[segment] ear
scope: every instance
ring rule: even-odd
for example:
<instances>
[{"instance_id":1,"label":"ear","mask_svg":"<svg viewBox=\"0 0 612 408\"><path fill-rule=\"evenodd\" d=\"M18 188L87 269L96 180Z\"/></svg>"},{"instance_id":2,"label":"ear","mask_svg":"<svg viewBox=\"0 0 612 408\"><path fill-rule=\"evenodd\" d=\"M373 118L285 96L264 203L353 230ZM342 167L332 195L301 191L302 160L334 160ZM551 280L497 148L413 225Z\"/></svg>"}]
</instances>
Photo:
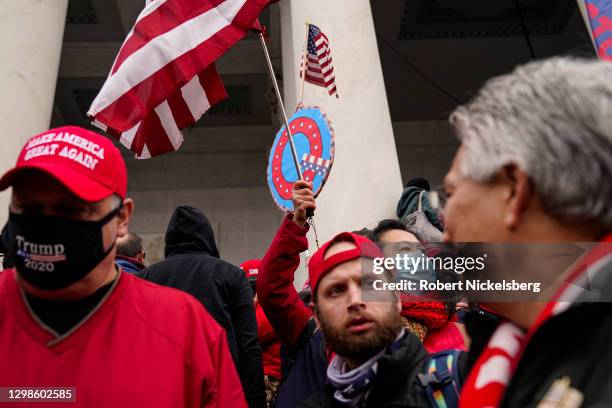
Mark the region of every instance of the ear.
<instances>
[{"instance_id":1,"label":"ear","mask_svg":"<svg viewBox=\"0 0 612 408\"><path fill-rule=\"evenodd\" d=\"M309 307L311 311L315 321L316 325L320 328L320 323L317 311L315 307L313 302L310 302Z\"/></svg>"},{"instance_id":2,"label":"ear","mask_svg":"<svg viewBox=\"0 0 612 408\"><path fill-rule=\"evenodd\" d=\"M511 164L504 167L501 173L501 177L508 186L508 193L506 198L507 208L504 221L507 228L514 231L519 225L533 197L533 189L527 173L515 164Z\"/></svg>"},{"instance_id":3,"label":"ear","mask_svg":"<svg viewBox=\"0 0 612 408\"><path fill-rule=\"evenodd\" d=\"M128 231L129 223L134 206L133 199L127 198L123 200L123 205L117 216L117 236L120 237L127 235Z\"/></svg>"},{"instance_id":4,"label":"ear","mask_svg":"<svg viewBox=\"0 0 612 408\"><path fill-rule=\"evenodd\" d=\"M397 303L396 301L396 307L399 315L400 314L401 316L402 304L401 300L398 299Z\"/></svg>"}]
</instances>

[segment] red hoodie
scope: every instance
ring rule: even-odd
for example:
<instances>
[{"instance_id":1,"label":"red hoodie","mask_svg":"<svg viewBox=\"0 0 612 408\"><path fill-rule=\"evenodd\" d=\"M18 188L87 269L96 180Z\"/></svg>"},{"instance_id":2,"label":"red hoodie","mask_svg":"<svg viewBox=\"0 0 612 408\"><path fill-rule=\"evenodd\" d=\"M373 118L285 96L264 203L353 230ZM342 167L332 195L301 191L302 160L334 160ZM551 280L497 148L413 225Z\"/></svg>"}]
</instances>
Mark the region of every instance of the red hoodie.
<instances>
[{"instance_id":1,"label":"red hoodie","mask_svg":"<svg viewBox=\"0 0 612 408\"><path fill-rule=\"evenodd\" d=\"M309 226L303 227L299 226L292 221L292 214L284 218L283 222L261 262L259 268L257 287L258 300L274 330L278 335L282 343L289 345L293 345L305 327L312 314L309 308L304 305L293 284L294 274L300 262L300 253L308 249L308 242L306 236Z\"/></svg>"},{"instance_id":2,"label":"red hoodie","mask_svg":"<svg viewBox=\"0 0 612 408\"><path fill-rule=\"evenodd\" d=\"M262 355L264 370L264 374L279 380L281 379L281 369L280 350L281 344L278 336L272 327L261 306L257 303L256 308L256 315L258 326L258 331L259 343L262 350Z\"/></svg>"},{"instance_id":3,"label":"red hoodie","mask_svg":"<svg viewBox=\"0 0 612 408\"><path fill-rule=\"evenodd\" d=\"M246 407L245 399L227 344L225 333L194 298L180 291L155 285L125 273L121 274L103 301L82 324L59 338L43 328L28 309L16 280L15 270L0 274L0 351L0 387L76 387L76 403L27 403L28 407L156 407Z\"/></svg>"}]
</instances>

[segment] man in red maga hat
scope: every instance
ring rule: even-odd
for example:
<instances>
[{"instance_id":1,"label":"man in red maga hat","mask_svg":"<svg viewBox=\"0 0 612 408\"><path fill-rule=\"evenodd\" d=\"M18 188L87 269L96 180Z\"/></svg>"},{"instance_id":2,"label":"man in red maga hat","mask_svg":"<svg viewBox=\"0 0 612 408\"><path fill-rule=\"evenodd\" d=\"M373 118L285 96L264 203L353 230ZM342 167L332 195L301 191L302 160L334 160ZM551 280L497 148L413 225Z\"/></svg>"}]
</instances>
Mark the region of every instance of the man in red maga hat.
<instances>
[{"instance_id":1,"label":"man in red maga hat","mask_svg":"<svg viewBox=\"0 0 612 408\"><path fill-rule=\"evenodd\" d=\"M38 395L46 401L69 402L76 407L168 407L245 406L244 396L227 346L225 333L194 298L178 291L151 284L124 272L114 264L117 238L126 235L134 202L126 197L127 175L125 163L118 150L109 139L85 129L70 126L50 130L27 141L14 167L0 179L0 191L12 187L8 222L2 237L5 251L16 267L0 275L0 385L26 391L19 400L36 407L36 393L27 391L39 386L52 392Z\"/></svg>"},{"instance_id":2,"label":"man in red maga hat","mask_svg":"<svg viewBox=\"0 0 612 408\"><path fill-rule=\"evenodd\" d=\"M385 276L373 274L371 259L384 257L379 247L367 238L353 233L344 232L337 235L314 254L309 263L309 278L313 295L312 309L315 320L322 331L327 345L335 354L327 369L328 386L301 404L307 407L326 407L341 404L345 406L376 407L386 405L428 406L426 395L418 383L417 374L421 372L428 357L419 339L413 334L404 330L400 316L401 302L395 291L369 299L364 290L369 281L377 279L391 279L390 275Z\"/></svg>"}]
</instances>

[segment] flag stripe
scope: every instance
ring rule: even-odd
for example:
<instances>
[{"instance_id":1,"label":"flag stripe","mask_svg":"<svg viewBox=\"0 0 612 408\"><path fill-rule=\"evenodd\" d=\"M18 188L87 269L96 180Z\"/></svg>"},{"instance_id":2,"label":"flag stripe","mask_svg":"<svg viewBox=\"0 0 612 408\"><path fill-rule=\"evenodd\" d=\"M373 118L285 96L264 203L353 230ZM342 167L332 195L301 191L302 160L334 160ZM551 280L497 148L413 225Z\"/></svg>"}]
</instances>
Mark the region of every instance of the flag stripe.
<instances>
[{"instance_id":1,"label":"flag stripe","mask_svg":"<svg viewBox=\"0 0 612 408\"><path fill-rule=\"evenodd\" d=\"M168 150L170 145L176 150L182 144L182 137L174 128L181 129L196 122L210 106L224 99L227 95L213 64L203 72L197 76L169 99L170 115L162 114L164 108L157 107L150 116L162 116L161 122L154 118L152 122L147 118L128 131L121 134L120 140L123 144L142 158L146 157L144 148L146 140L158 138L171 139L171 145L154 143L150 150L156 155L174 150ZM173 121L172 124L163 126L155 132L153 130L157 124L163 125L165 120ZM147 123L148 131L140 127L143 122ZM206 83L206 91L201 84ZM212 92L207 95L208 91Z\"/></svg>"},{"instance_id":2,"label":"flag stripe","mask_svg":"<svg viewBox=\"0 0 612 408\"><path fill-rule=\"evenodd\" d=\"M112 72L115 73L129 56L147 45L154 39L170 32L180 26L184 23L208 12L215 14L214 8L224 0L209 0L204 2L195 0L184 0L179 2L167 2L158 6L154 12L150 12L143 16L139 16L131 34L123 45L117 60L114 65Z\"/></svg>"},{"instance_id":3,"label":"flag stripe","mask_svg":"<svg viewBox=\"0 0 612 408\"><path fill-rule=\"evenodd\" d=\"M228 0L216 9L211 10L176 27L172 30L149 41L146 45L130 55L121 65L117 71L108 79L105 85L107 91L102 99L98 96L92 105L90 112L95 115L102 111L131 89L135 83L140 83L170 64L177 61L182 55L196 48L208 39L228 26L238 12L239 8L246 0ZM173 44L173 47L164 47L164 44ZM164 52L159 52L162 48Z\"/></svg>"},{"instance_id":4,"label":"flag stripe","mask_svg":"<svg viewBox=\"0 0 612 408\"><path fill-rule=\"evenodd\" d=\"M131 148L132 144L137 132L140 127L142 122L138 122L133 128L127 131L122 133L119 140L125 146L129 149Z\"/></svg>"},{"instance_id":5,"label":"flag stripe","mask_svg":"<svg viewBox=\"0 0 612 408\"><path fill-rule=\"evenodd\" d=\"M176 125L180 130L187 127L194 123L197 119L191 114L191 111L184 98L181 90L170 97L167 101L170 108L172 116Z\"/></svg>"},{"instance_id":6,"label":"flag stripe","mask_svg":"<svg viewBox=\"0 0 612 408\"><path fill-rule=\"evenodd\" d=\"M309 77L307 77L305 81L312 84L319 86L325 87L325 83L319 80L316 80Z\"/></svg>"},{"instance_id":7,"label":"flag stripe","mask_svg":"<svg viewBox=\"0 0 612 408\"><path fill-rule=\"evenodd\" d=\"M147 146L145 145L142 151L140 158L144 159L149 158L151 157L151 153L149 151Z\"/></svg>"},{"instance_id":8,"label":"flag stripe","mask_svg":"<svg viewBox=\"0 0 612 408\"><path fill-rule=\"evenodd\" d=\"M142 151L146 143L151 156L154 156L168 152L173 151L173 146L165 132L158 115L154 112L153 114L149 115L140 128L136 138L134 141L136 143L135 150ZM161 134L166 137L145 138L147 134Z\"/></svg>"},{"instance_id":9,"label":"flag stripe","mask_svg":"<svg viewBox=\"0 0 612 408\"><path fill-rule=\"evenodd\" d=\"M227 98L227 94L222 82L217 72L214 64L205 69L203 72L199 74L199 78L200 84L205 91L205 93L208 103L202 111L202 115L210 107Z\"/></svg>"},{"instance_id":10,"label":"flag stripe","mask_svg":"<svg viewBox=\"0 0 612 408\"><path fill-rule=\"evenodd\" d=\"M165 132L171 144L172 144L173 150L177 150L181 145L183 140L182 135L178 127L168 102L165 101L154 109L161 122L161 125Z\"/></svg>"},{"instance_id":11,"label":"flag stripe","mask_svg":"<svg viewBox=\"0 0 612 408\"><path fill-rule=\"evenodd\" d=\"M198 118L211 106L208 101L208 99L203 87L200 83L199 76L194 76L191 81L190 81L181 89L182 95L193 117Z\"/></svg>"}]
</instances>

